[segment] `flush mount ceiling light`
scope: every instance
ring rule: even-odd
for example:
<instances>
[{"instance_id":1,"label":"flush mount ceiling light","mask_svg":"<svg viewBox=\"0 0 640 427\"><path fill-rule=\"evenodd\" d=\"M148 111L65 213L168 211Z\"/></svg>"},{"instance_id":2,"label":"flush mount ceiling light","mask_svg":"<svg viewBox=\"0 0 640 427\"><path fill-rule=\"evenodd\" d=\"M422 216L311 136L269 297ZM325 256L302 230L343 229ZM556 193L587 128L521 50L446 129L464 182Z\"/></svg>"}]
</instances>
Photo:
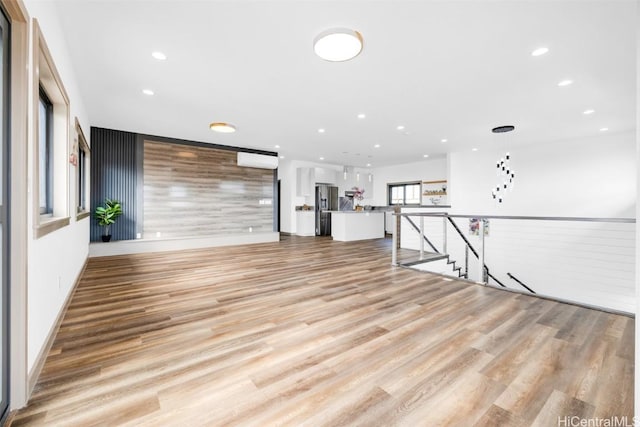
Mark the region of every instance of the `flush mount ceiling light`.
<instances>
[{"instance_id":1,"label":"flush mount ceiling light","mask_svg":"<svg viewBox=\"0 0 640 427\"><path fill-rule=\"evenodd\" d=\"M211 130L221 133L232 133L236 131L236 127L235 126L228 123L220 122L214 122L209 125Z\"/></svg>"},{"instance_id":2,"label":"flush mount ceiling light","mask_svg":"<svg viewBox=\"0 0 640 427\"><path fill-rule=\"evenodd\" d=\"M584 115L589 115L594 113L596 111L592 109L588 109L583 112Z\"/></svg>"},{"instance_id":3,"label":"flush mount ceiling light","mask_svg":"<svg viewBox=\"0 0 640 427\"><path fill-rule=\"evenodd\" d=\"M143 88L142 93L149 96L153 96L154 94L154 92L152 90L148 89L144 89Z\"/></svg>"},{"instance_id":4,"label":"flush mount ceiling light","mask_svg":"<svg viewBox=\"0 0 640 427\"><path fill-rule=\"evenodd\" d=\"M364 113L361 113L356 116L360 119L362 119L366 118L366 115Z\"/></svg>"},{"instance_id":5,"label":"flush mount ceiling light","mask_svg":"<svg viewBox=\"0 0 640 427\"><path fill-rule=\"evenodd\" d=\"M400 131L404 130L405 128L406 127L402 125L398 125L396 129Z\"/></svg>"},{"instance_id":6,"label":"flush mount ceiling light","mask_svg":"<svg viewBox=\"0 0 640 427\"><path fill-rule=\"evenodd\" d=\"M151 54L154 59L158 60L163 61L167 59L167 57L163 52L157 51L155 51Z\"/></svg>"},{"instance_id":7,"label":"flush mount ceiling light","mask_svg":"<svg viewBox=\"0 0 640 427\"><path fill-rule=\"evenodd\" d=\"M328 61L335 62L347 61L355 57L362 51L363 45L363 39L361 34L354 30L343 28L335 28L324 31L317 36L314 41L314 52L321 58Z\"/></svg>"},{"instance_id":8,"label":"flush mount ceiling light","mask_svg":"<svg viewBox=\"0 0 640 427\"><path fill-rule=\"evenodd\" d=\"M445 143L449 141L446 139L441 139L441 143Z\"/></svg>"},{"instance_id":9,"label":"flush mount ceiling light","mask_svg":"<svg viewBox=\"0 0 640 427\"><path fill-rule=\"evenodd\" d=\"M546 47L541 47L536 49L531 52L531 55L537 57L545 54L548 53L549 49Z\"/></svg>"},{"instance_id":10,"label":"flush mount ceiling light","mask_svg":"<svg viewBox=\"0 0 640 427\"><path fill-rule=\"evenodd\" d=\"M318 128L318 133L325 133L325 129L321 128L319 130Z\"/></svg>"},{"instance_id":11,"label":"flush mount ceiling light","mask_svg":"<svg viewBox=\"0 0 640 427\"><path fill-rule=\"evenodd\" d=\"M559 82L558 85L560 87L565 87L570 85L574 82L571 80L567 79Z\"/></svg>"}]
</instances>

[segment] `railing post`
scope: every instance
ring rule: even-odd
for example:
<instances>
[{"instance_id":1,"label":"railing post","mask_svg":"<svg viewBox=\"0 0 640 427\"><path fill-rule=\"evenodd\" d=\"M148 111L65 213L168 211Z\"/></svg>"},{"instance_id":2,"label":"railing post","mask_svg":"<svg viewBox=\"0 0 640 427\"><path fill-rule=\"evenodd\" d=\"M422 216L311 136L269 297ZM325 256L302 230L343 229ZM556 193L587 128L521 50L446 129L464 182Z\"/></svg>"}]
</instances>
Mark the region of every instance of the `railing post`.
<instances>
[{"instance_id":1,"label":"railing post","mask_svg":"<svg viewBox=\"0 0 640 427\"><path fill-rule=\"evenodd\" d=\"M469 246L467 245L465 245L465 278L469 279L468 271L469 273L469 266L468 262L469 256Z\"/></svg>"},{"instance_id":2,"label":"railing post","mask_svg":"<svg viewBox=\"0 0 640 427\"><path fill-rule=\"evenodd\" d=\"M393 214L393 215L395 219L395 223L393 228L392 231L392 266L397 266L397 251L398 235L400 226L399 222L400 220L400 216L396 213Z\"/></svg>"},{"instance_id":3,"label":"railing post","mask_svg":"<svg viewBox=\"0 0 640 427\"><path fill-rule=\"evenodd\" d=\"M479 226L480 246L478 250L478 260L479 264L478 269L478 281L486 284L485 280L485 276L484 265L485 265L484 258L484 225L485 221L483 218L480 222Z\"/></svg>"},{"instance_id":4,"label":"railing post","mask_svg":"<svg viewBox=\"0 0 640 427\"><path fill-rule=\"evenodd\" d=\"M443 216L443 254L447 254L447 217L445 216Z\"/></svg>"},{"instance_id":5,"label":"railing post","mask_svg":"<svg viewBox=\"0 0 640 427\"><path fill-rule=\"evenodd\" d=\"M424 217L420 216L420 233L419 240L420 238L419 255L419 259L422 260L424 259Z\"/></svg>"}]
</instances>

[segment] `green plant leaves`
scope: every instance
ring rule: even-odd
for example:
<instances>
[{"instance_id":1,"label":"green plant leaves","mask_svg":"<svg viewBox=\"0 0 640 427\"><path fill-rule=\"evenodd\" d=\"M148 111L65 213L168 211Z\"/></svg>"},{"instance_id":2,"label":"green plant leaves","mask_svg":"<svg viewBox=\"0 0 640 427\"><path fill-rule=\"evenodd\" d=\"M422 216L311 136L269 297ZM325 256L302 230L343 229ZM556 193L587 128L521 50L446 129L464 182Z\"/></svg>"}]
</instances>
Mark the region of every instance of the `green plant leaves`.
<instances>
[{"instance_id":1,"label":"green plant leaves","mask_svg":"<svg viewBox=\"0 0 640 427\"><path fill-rule=\"evenodd\" d=\"M106 198L103 206L96 207L95 211L94 216L98 221L100 226L108 226L114 224L116 219L123 214L122 206L118 200Z\"/></svg>"}]
</instances>

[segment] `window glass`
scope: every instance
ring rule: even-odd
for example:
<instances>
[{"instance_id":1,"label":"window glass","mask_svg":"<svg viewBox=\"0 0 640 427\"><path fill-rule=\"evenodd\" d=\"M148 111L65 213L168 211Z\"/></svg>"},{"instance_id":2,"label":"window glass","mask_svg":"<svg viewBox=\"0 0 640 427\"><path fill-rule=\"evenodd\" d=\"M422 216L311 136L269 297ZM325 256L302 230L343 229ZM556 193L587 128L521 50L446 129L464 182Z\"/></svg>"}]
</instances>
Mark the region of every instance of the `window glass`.
<instances>
[{"instance_id":1,"label":"window glass","mask_svg":"<svg viewBox=\"0 0 640 427\"><path fill-rule=\"evenodd\" d=\"M39 205L41 214L47 214L52 212L50 188L51 190L50 169L50 157L52 153L50 149L51 139L50 134L52 105L42 92L39 101L39 130L38 141L39 177Z\"/></svg>"},{"instance_id":2,"label":"window glass","mask_svg":"<svg viewBox=\"0 0 640 427\"><path fill-rule=\"evenodd\" d=\"M408 183L406 184L397 184L389 185L389 204L394 205L398 204L401 205L419 205L421 201L421 183Z\"/></svg>"}]
</instances>

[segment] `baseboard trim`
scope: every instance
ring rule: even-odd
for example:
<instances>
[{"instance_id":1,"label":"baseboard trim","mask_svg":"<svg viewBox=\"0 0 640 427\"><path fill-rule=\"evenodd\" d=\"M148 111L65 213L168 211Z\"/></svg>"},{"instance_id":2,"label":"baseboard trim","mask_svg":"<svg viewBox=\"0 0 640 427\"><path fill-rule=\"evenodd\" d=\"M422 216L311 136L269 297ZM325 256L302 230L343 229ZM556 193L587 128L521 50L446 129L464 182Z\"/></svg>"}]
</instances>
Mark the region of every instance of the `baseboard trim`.
<instances>
[{"instance_id":1,"label":"baseboard trim","mask_svg":"<svg viewBox=\"0 0 640 427\"><path fill-rule=\"evenodd\" d=\"M52 347L60 327L69 305L76 291L87 265L89 257L87 256L81 269L77 276L72 289L67 296L64 304L57 316L56 321L50 331L45 342L38 355L31 371L27 377L27 402L28 402L43 368L47 358L47 356Z\"/></svg>"},{"instance_id":2,"label":"baseboard trim","mask_svg":"<svg viewBox=\"0 0 640 427\"><path fill-rule=\"evenodd\" d=\"M107 243L99 242L91 242L89 246L89 257L97 257L123 255L131 254L186 250L239 245L267 243L279 241L280 236L278 232L258 232L256 233L249 233L214 236L210 236L183 238L151 239L142 239L119 241L115 241Z\"/></svg>"}]
</instances>

